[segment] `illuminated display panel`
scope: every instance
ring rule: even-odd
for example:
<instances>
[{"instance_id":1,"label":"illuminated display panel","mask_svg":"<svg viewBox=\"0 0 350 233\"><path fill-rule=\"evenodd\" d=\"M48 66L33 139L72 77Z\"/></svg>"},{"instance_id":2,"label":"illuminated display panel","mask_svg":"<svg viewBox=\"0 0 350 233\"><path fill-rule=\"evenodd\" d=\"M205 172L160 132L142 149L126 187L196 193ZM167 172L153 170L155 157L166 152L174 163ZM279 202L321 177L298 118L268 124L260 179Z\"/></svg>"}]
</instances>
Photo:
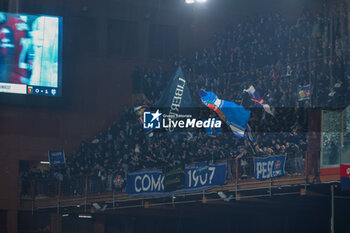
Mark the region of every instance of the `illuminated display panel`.
<instances>
[{"instance_id":1,"label":"illuminated display panel","mask_svg":"<svg viewBox=\"0 0 350 233\"><path fill-rule=\"evenodd\" d=\"M61 96L62 90L61 70L62 38L62 18L54 16L40 15L14 14L10 13L0 12L0 92L6 93L36 95L57 96Z\"/></svg>"}]
</instances>

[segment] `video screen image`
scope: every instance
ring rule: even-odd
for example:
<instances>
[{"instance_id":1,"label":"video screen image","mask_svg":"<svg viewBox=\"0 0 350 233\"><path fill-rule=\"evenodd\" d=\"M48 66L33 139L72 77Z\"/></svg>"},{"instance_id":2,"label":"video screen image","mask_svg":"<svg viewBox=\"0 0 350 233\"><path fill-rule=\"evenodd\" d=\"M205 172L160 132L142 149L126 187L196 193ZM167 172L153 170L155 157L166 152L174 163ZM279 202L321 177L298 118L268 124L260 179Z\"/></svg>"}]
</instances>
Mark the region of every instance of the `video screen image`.
<instances>
[{"instance_id":1,"label":"video screen image","mask_svg":"<svg viewBox=\"0 0 350 233\"><path fill-rule=\"evenodd\" d=\"M20 94L28 94L54 96L61 96L61 50L62 18L54 16L16 14L0 12L0 92Z\"/></svg>"}]
</instances>

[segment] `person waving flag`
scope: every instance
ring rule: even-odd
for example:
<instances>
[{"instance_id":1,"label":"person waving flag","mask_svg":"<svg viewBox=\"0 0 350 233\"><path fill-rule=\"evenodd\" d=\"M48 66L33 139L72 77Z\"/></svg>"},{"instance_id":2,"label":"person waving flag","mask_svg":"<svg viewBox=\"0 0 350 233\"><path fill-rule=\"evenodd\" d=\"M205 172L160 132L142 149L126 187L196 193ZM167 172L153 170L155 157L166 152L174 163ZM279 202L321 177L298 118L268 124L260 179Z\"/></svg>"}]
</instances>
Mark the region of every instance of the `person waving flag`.
<instances>
[{"instance_id":1,"label":"person waving flag","mask_svg":"<svg viewBox=\"0 0 350 233\"><path fill-rule=\"evenodd\" d=\"M248 89L244 89L243 91L248 93L250 96L252 101L256 103L259 107L261 107L268 113L273 116L275 115L273 113L270 106L260 97L258 93L255 89L254 86L251 85Z\"/></svg>"},{"instance_id":2,"label":"person waving flag","mask_svg":"<svg viewBox=\"0 0 350 233\"><path fill-rule=\"evenodd\" d=\"M219 99L213 92L208 92L201 89L199 92L202 102L208 107L217 113L221 120L223 120L230 128L235 135L240 138L244 137L244 133L247 126L247 123L250 117L251 112L243 107L232 102L227 101Z\"/></svg>"}]
</instances>

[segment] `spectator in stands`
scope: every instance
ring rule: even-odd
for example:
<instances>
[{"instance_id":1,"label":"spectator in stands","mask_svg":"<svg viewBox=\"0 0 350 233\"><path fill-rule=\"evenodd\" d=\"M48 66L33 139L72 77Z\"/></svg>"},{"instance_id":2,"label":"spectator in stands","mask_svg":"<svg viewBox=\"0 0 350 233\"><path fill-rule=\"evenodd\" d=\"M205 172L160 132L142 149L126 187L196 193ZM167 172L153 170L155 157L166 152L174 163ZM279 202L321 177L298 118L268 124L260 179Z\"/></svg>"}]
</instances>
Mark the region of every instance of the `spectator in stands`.
<instances>
[{"instance_id":1,"label":"spectator in stands","mask_svg":"<svg viewBox=\"0 0 350 233\"><path fill-rule=\"evenodd\" d=\"M313 16L305 9L296 22L290 23L281 15L277 13L265 16L256 16L246 19L231 27L227 32L214 35L211 47L198 50L190 57L179 57L171 59L175 67L182 66L192 94L195 104L200 104L199 98L195 98L197 91L201 88L215 92L218 96L243 105L252 111L252 116L249 122L253 129L255 143L249 143L245 140L236 138L229 132L224 132L214 138L208 136L203 132L197 132L188 139L180 135L176 141L165 133L155 133L153 137L146 137L131 108L126 108L120 118L120 122L116 122L105 132L97 135L91 143L83 142L77 152L67 159L66 167L60 170L64 180L89 175L95 177L94 182L101 183L100 189L110 190L114 187L123 185L128 172L149 168L167 168L199 161L214 162L223 159L233 159L228 170L232 172L238 162L241 177L251 176L252 166L250 156L266 156L274 154L288 154L287 163L290 173L303 173L303 151L307 151L307 141L306 137L307 121L302 109L313 106L326 107L343 106L350 98L348 94L350 90L350 68L349 55L339 51L343 47L344 35L340 35L338 29L334 50L331 46L327 26L330 12ZM146 99L137 100L141 104L155 104L160 97L164 86L168 80L163 80L171 74L161 67L156 69L136 68L133 77L135 93L142 93ZM261 96L275 111L275 117L266 114L251 101L249 96L242 94L242 90L250 86L254 86ZM311 101L298 102L297 87L309 83L312 87ZM334 55L331 61L329 47ZM227 177L235 178L235 172ZM332 16L338 18L343 16L336 14Z\"/></svg>"}]
</instances>

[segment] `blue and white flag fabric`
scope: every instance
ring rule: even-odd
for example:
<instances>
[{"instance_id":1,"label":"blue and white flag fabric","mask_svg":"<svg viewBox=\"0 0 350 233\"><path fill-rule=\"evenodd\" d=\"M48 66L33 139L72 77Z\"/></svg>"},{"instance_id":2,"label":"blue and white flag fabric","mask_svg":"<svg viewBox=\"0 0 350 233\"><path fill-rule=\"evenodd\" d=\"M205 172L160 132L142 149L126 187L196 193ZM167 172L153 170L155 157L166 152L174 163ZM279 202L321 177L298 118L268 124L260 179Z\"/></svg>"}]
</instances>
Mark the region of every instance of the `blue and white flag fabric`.
<instances>
[{"instance_id":1,"label":"blue and white flag fabric","mask_svg":"<svg viewBox=\"0 0 350 233\"><path fill-rule=\"evenodd\" d=\"M212 137L216 137L216 135L220 135L222 132L221 133L221 128L210 127L212 126L210 124L209 127L205 128L207 135ZM215 118L215 120L218 120L218 118Z\"/></svg>"},{"instance_id":2,"label":"blue and white flag fabric","mask_svg":"<svg viewBox=\"0 0 350 233\"><path fill-rule=\"evenodd\" d=\"M61 151L50 151L48 152L48 156L50 164L51 165L60 165L65 164L65 154L63 150Z\"/></svg>"},{"instance_id":3,"label":"blue and white flag fabric","mask_svg":"<svg viewBox=\"0 0 350 233\"><path fill-rule=\"evenodd\" d=\"M150 110L149 106L145 105L142 105L134 108L134 112L135 112L139 119L140 124L143 125L144 119L144 111L149 112ZM152 137L153 135L153 129L145 128L144 129L145 134L149 137Z\"/></svg>"},{"instance_id":4,"label":"blue and white flag fabric","mask_svg":"<svg viewBox=\"0 0 350 233\"><path fill-rule=\"evenodd\" d=\"M193 106L192 99L189 88L188 83L182 71L181 67L178 67L177 71L164 89L163 93L158 101L153 105L159 108L165 108L169 110L169 115L184 114L184 111L188 108L192 108Z\"/></svg>"},{"instance_id":5,"label":"blue and white flag fabric","mask_svg":"<svg viewBox=\"0 0 350 233\"><path fill-rule=\"evenodd\" d=\"M309 84L307 85L303 85L305 86L299 85L298 88L298 101L310 100L311 98L311 85Z\"/></svg>"},{"instance_id":6,"label":"blue and white flag fabric","mask_svg":"<svg viewBox=\"0 0 350 233\"><path fill-rule=\"evenodd\" d=\"M248 93L250 96L252 101L256 103L257 105L261 107L268 113L273 116L274 115L272 111L270 106L263 100L255 89L254 86L251 85L248 89L244 89L243 91Z\"/></svg>"},{"instance_id":7,"label":"blue and white flag fabric","mask_svg":"<svg viewBox=\"0 0 350 233\"><path fill-rule=\"evenodd\" d=\"M150 111L149 107L146 105L142 105L137 107L136 108L135 106L134 111L139 118L140 123L143 124L144 112L146 111Z\"/></svg>"},{"instance_id":8,"label":"blue and white flag fabric","mask_svg":"<svg viewBox=\"0 0 350 233\"><path fill-rule=\"evenodd\" d=\"M255 139L254 139L251 127L250 128L249 124L247 124L247 136L246 137L253 143L255 143Z\"/></svg>"},{"instance_id":9,"label":"blue and white flag fabric","mask_svg":"<svg viewBox=\"0 0 350 233\"><path fill-rule=\"evenodd\" d=\"M244 133L247 126L247 123L250 117L251 112L245 109L241 106L231 102L219 99L213 92L208 92L201 89L199 92L202 102L208 107L214 111L219 115L220 119L224 121L230 128L235 135L240 138L244 137Z\"/></svg>"},{"instance_id":10,"label":"blue and white flag fabric","mask_svg":"<svg viewBox=\"0 0 350 233\"><path fill-rule=\"evenodd\" d=\"M194 105L193 104L188 82L185 77L181 67L179 67L175 73L172 78L169 82L167 86L163 89L163 93L158 101L153 105L162 111L163 114L176 118L181 115L194 115L193 109ZM169 132L171 137L176 137L176 133L174 127L168 127L164 129Z\"/></svg>"}]
</instances>

